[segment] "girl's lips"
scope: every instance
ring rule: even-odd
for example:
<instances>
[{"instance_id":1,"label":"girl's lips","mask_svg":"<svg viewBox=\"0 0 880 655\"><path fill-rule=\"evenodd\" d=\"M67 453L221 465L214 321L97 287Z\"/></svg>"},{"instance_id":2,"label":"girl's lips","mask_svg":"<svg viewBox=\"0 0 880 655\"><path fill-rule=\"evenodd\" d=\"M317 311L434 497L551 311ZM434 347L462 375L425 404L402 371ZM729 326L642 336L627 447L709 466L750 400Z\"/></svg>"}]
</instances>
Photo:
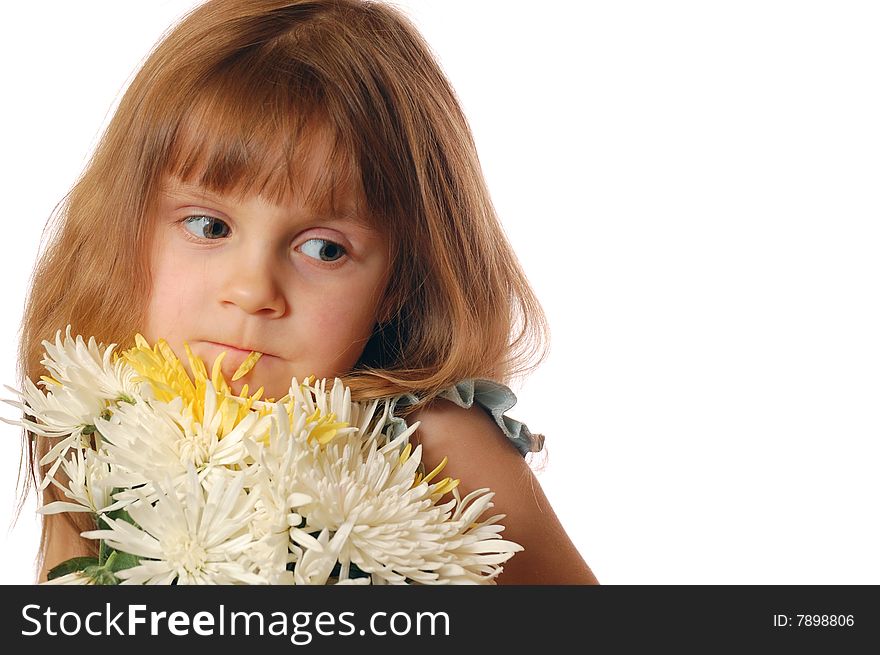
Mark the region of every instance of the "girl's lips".
<instances>
[{"instance_id":1,"label":"girl's lips","mask_svg":"<svg viewBox=\"0 0 880 655\"><path fill-rule=\"evenodd\" d=\"M241 349L230 345L217 342L208 341L204 342L220 349L229 351L230 355L234 354L238 354L249 355L252 350ZM273 357L270 354L259 351L257 352L262 352L262 357Z\"/></svg>"},{"instance_id":2,"label":"girl's lips","mask_svg":"<svg viewBox=\"0 0 880 655\"><path fill-rule=\"evenodd\" d=\"M212 345L216 346L222 349L229 350L230 354L235 353L245 353L250 352L230 345L217 342L206 342Z\"/></svg>"}]
</instances>

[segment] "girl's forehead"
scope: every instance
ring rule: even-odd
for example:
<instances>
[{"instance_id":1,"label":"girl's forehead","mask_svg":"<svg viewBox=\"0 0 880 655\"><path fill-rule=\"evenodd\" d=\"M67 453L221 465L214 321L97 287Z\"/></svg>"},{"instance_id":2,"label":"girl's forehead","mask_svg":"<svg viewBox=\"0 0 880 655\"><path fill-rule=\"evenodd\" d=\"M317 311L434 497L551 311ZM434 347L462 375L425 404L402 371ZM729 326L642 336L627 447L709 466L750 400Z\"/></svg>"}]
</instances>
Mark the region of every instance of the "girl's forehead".
<instances>
[{"instance_id":1,"label":"girl's forehead","mask_svg":"<svg viewBox=\"0 0 880 655\"><path fill-rule=\"evenodd\" d=\"M269 204L288 207L295 206L309 209L318 214L366 213L366 199L354 153L339 140L335 132L319 124L313 124L299 131L297 136L288 134L249 140L225 130L200 130L184 123L168 155L159 183L159 192L163 194L184 194L208 199L221 197L242 200L256 197Z\"/></svg>"}]
</instances>

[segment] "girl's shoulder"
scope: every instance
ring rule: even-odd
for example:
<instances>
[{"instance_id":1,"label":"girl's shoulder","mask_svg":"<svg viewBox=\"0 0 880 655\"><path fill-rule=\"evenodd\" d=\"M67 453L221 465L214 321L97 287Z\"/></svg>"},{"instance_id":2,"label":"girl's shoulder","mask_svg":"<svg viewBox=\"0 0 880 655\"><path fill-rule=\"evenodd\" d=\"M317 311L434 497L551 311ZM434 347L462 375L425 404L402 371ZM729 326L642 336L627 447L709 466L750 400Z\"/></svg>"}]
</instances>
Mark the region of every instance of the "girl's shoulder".
<instances>
[{"instance_id":1,"label":"girl's shoulder","mask_svg":"<svg viewBox=\"0 0 880 655\"><path fill-rule=\"evenodd\" d=\"M530 452L537 452L543 449L544 437L540 434L533 434L525 424L505 414L518 402L516 396L508 386L489 379L479 378L467 378L438 393L438 397L443 398L463 408L469 409L475 405L479 406L489 414L497 425L523 456ZM395 415L396 408L418 403L419 397L412 392L390 399L390 407L392 436L397 436L407 428L406 420Z\"/></svg>"}]
</instances>

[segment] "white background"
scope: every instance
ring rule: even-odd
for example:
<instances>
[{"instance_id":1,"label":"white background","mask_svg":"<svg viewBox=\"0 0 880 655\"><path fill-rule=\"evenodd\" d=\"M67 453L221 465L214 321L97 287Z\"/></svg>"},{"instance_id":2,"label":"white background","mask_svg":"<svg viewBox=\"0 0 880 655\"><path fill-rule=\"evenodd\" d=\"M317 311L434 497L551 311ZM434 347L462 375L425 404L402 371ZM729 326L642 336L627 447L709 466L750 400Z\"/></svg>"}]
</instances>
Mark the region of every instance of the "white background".
<instances>
[{"instance_id":1,"label":"white background","mask_svg":"<svg viewBox=\"0 0 880 655\"><path fill-rule=\"evenodd\" d=\"M878 499L878 394L880 390L880 314L878 310L880 170L880 10L872 2L551 2L416 0L396 3L410 14L435 50L471 120L489 186L509 237L549 316L553 337L551 357L537 373L513 389L521 400L509 414L548 436L549 462L539 478L563 524L601 582L608 584L880 583ZM3 118L0 382L11 383L25 288L47 217L77 177L123 89L159 35L194 2L59 1L9 5L2 21ZM2 582L30 583L37 535L32 502L2 544ZM0 425L4 437L0 523L10 522L19 451L18 428ZM0 415L14 419L17 410L2 404Z\"/></svg>"}]
</instances>

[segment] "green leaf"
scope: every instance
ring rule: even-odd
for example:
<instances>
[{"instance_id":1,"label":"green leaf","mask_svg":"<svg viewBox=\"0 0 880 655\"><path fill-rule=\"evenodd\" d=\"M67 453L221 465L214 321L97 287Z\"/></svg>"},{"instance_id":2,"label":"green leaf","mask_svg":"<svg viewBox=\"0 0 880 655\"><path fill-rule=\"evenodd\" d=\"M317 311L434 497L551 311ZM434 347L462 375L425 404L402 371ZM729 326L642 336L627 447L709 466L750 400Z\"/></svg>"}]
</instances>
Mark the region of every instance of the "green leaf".
<instances>
[{"instance_id":1,"label":"green leaf","mask_svg":"<svg viewBox=\"0 0 880 655\"><path fill-rule=\"evenodd\" d=\"M99 552L99 556L97 560L96 565L103 566L112 554L115 551L103 540L101 540L100 545Z\"/></svg>"},{"instance_id":2,"label":"green leaf","mask_svg":"<svg viewBox=\"0 0 880 655\"><path fill-rule=\"evenodd\" d=\"M58 577L79 571L83 571L90 567L98 564L98 560L93 557L76 557L67 560L52 568L47 575L48 580L52 580Z\"/></svg>"},{"instance_id":3,"label":"green leaf","mask_svg":"<svg viewBox=\"0 0 880 655\"><path fill-rule=\"evenodd\" d=\"M106 542L103 538L100 542L97 564L102 567L114 551ZM105 530L109 529L109 526L101 515L97 521L99 529Z\"/></svg>"},{"instance_id":4,"label":"green leaf","mask_svg":"<svg viewBox=\"0 0 880 655\"><path fill-rule=\"evenodd\" d=\"M115 573L124 569L130 568L139 564L139 558L129 554L109 549L109 554L103 564L97 564L95 558L77 558L84 560L89 560L89 565L81 569L83 574L92 580L95 585L118 585L120 582Z\"/></svg>"},{"instance_id":5,"label":"green leaf","mask_svg":"<svg viewBox=\"0 0 880 655\"><path fill-rule=\"evenodd\" d=\"M118 552L111 548L102 538L101 543L101 547L98 551L98 565L103 566L113 553ZM118 509L106 514L115 521L121 520L136 526L138 524L130 517L125 509ZM110 527L103 515L98 517L98 528L101 530L109 530ZM114 489L112 493L116 493L119 489Z\"/></svg>"},{"instance_id":6,"label":"green leaf","mask_svg":"<svg viewBox=\"0 0 880 655\"><path fill-rule=\"evenodd\" d=\"M105 565L106 568L113 572L117 572L126 569L131 568L140 564L140 557L121 551L114 551L113 555L109 558Z\"/></svg>"},{"instance_id":7,"label":"green leaf","mask_svg":"<svg viewBox=\"0 0 880 655\"><path fill-rule=\"evenodd\" d=\"M113 572L102 566L92 566L84 570L84 574L91 578L95 585L118 585L119 581L113 573Z\"/></svg>"},{"instance_id":8,"label":"green leaf","mask_svg":"<svg viewBox=\"0 0 880 655\"><path fill-rule=\"evenodd\" d=\"M125 557L119 563L128 562L131 555L117 551L111 547L103 540L101 540L97 565L104 566L115 552ZM126 509L122 508L107 513L106 516L112 519L125 521L135 526L140 527L131 517L128 513ZM109 525L104 519L105 515L101 515L97 521L99 529L106 530L110 529ZM120 570L124 568L129 568L138 564L136 559L133 563L122 565L112 570ZM111 497L125 488L116 487L111 492Z\"/></svg>"},{"instance_id":9,"label":"green leaf","mask_svg":"<svg viewBox=\"0 0 880 655\"><path fill-rule=\"evenodd\" d=\"M115 520L122 520L131 524L135 526L140 527L129 514L126 509L122 508L108 513L107 512L107 516Z\"/></svg>"},{"instance_id":10,"label":"green leaf","mask_svg":"<svg viewBox=\"0 0 880 655\"><path fill-rule=\"evenodd\" d=\"M114 573L140 564L140 559L136 556L115 549L108 545L105 540L100 540L99 555L94 567L87 572L97 584L108 585L118 584L119 582ZM104 517L123 521L140 528L137 523L129 514L126 509L121 508L97 517L98 529L107 530L111 529ZM111 497L125 488L116 487L111 492Z\"/></svg>"}]
</instances>

